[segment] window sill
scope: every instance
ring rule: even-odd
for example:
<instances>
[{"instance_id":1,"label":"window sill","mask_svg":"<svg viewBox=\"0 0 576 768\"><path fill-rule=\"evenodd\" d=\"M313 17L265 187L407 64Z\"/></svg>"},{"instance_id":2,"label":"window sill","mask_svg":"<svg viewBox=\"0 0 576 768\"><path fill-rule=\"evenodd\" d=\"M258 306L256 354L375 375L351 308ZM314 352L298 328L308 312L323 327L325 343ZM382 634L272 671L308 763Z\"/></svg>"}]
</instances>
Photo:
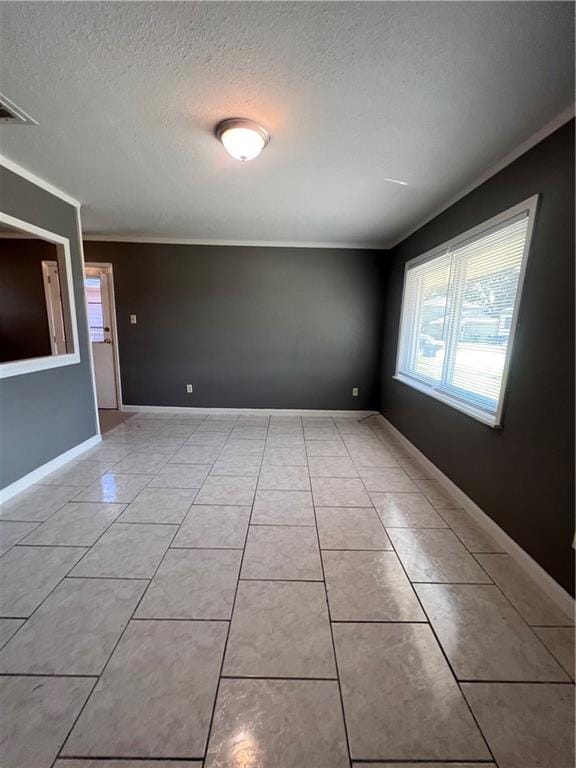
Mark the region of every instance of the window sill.
<instances>
[{"instance_id":1,"label":"window sill","mask_svg":"<svg viewBox=\"0 0 576 768\"><path fill-rule=\"evenodd\" d=\"M492 415L454 398L419 381L401 374L394 374L393 379L402 383L465 414L490 427L497 429L501 427L500 418L499 414Z\"/></svg>"},{"instance_id":2,"label":"window sill","mask_svg":"<svg viewBox=\"0 0 576 768\"><path fill-rule=\"evenodd\" d=\"M7 378L51 369L65 366L79 364L81 355L77 352L42 357L38 358L32 358L16 361L12 361L0 364L0 380Z\"/></svg>"}]
</instances>

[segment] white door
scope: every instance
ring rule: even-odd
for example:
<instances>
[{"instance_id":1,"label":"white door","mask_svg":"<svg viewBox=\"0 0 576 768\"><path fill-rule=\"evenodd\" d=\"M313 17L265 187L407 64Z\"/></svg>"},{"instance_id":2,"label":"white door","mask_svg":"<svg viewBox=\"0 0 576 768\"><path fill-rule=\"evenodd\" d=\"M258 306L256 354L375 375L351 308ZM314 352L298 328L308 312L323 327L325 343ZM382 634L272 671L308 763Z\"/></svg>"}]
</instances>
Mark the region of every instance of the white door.
<instances>
[{"instance_id":1,"label":"white door","mask_svg":"<svg viewBox=\"0 0 576 768\"><path fill-rule=\"evenodd\" d=\"M98 407L102 409L114 409L118 408L114 339L111 309L111 269L107 267L85 267L85 286L87 301L89 327L93 353Z\"/></svg>"}]
</instances>

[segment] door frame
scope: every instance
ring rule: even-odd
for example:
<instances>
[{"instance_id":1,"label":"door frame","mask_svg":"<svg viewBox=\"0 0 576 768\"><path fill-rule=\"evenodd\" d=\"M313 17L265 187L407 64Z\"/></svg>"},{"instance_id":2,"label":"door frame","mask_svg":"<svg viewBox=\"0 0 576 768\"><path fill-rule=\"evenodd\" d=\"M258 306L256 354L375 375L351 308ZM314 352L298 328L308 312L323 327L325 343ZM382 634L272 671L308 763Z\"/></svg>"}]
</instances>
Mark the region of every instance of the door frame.
<instances>
[{"instance_id":1,"label":"door frame","mask_svg":"<svg viewBox=\"0 0 576 768\"><path fill-rule=\"evenodd\" d=\"M107 273L109 290L110 308L111 335L113 344L113 354L115 378L117 406L117 411L122 411L123 407L119 352L115 295L113 267L112 263L106 262L84 262L84 268L83 273L86 278L86 268L93 268L98 269ZM91 348L92 343L89 337L89 343ZM95 380L95 369L94 371L94 382ZM88 327L88 334L90 329Z\"/></svg>"},{"instance_id":2,"label":"door frame","mask_svg":"<svg viewBox=\"0 0 576 768\"><path fill-rule=\"evenodd\" d=\"M62 336L65 350L67 345L66 330L61 295L60 278L58 268L58 262L54 260L42 260L41 264L48 321L50 338L51 351L52 355L65 354L57 351L57 336L55 322L55 315L58 310L53 297L51 287L52 284L49 270L55 268L58 279L58 293L60 298L59 317L62 328Z\"/></svg>"}]
</instances>

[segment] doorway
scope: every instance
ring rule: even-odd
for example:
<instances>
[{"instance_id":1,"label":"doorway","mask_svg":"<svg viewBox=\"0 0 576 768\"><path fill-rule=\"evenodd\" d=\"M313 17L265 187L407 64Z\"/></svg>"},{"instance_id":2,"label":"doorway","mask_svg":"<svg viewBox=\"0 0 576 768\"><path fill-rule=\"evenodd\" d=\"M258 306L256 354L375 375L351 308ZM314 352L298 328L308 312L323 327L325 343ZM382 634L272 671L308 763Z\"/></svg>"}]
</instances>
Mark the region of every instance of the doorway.
<instances>
[{"instance_id":1,"label":"doorway","mask_svg":"<svg viewBox=\"0 0 576 768\"><path fill-rule=\"evenodd\" d=\"M113 284L112 264L92 265L85 266L85 285L89 332L92 347L97 400L99 409L119 409L121 401L119 366Z\"/></svg>"},{"instance_id":2,"label":"doorway","mask_svg":"<svg viewBox=\"0 0 576 768\"><path fill-rule=\"evenodd\" d=\"M58 262L43 260L41 263L44 287L51 351L52 355L64 354L67 350L64 317L62 303Z\"/></svg>"}]
</instances>

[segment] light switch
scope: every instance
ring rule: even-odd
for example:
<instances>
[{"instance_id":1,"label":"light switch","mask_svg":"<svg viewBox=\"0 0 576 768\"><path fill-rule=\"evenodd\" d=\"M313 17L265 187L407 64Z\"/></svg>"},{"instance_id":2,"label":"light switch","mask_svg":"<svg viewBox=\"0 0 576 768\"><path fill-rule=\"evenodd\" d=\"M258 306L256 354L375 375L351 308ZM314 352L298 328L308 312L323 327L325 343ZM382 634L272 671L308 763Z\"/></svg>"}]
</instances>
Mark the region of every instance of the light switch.
<instances>
[{"instance_id":1,"label":"light switch","mask_svg":"<svg viewBox=\"0 0 576 768\"><path fill-rule=\"evenodd\" d=\"M136 324L137 322L137 318L135 314L131 314L130 317L130 323L132 324Z\"/></svg>"}]
</instances>

